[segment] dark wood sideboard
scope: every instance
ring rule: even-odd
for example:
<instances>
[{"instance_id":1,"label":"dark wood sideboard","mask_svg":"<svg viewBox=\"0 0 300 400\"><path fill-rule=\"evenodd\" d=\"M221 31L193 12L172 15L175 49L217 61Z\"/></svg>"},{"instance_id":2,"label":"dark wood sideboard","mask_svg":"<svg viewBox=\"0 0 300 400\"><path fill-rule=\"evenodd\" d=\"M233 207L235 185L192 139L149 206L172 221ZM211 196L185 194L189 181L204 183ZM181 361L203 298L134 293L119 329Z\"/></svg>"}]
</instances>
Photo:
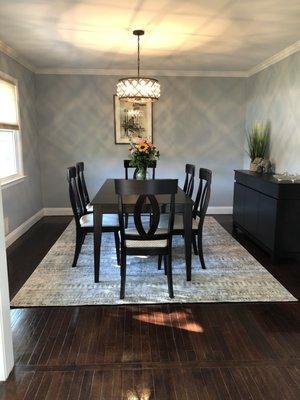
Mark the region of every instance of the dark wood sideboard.
<instances>
[{"instance_id":1,"label":"dark wood sideboard","mask_svg":"<svg viewBox=\"0 0 300 400\"><path fill-rule=\"evenodd\" d=\"M233 213L233 224L234 230L240 229L272 256L272 261L275 262L284 257L289 257L300 256L300 183L283 182L279 182L270 174L260 174L246 170L235 170L234 196Z\"/></svg>"}]
</instances>

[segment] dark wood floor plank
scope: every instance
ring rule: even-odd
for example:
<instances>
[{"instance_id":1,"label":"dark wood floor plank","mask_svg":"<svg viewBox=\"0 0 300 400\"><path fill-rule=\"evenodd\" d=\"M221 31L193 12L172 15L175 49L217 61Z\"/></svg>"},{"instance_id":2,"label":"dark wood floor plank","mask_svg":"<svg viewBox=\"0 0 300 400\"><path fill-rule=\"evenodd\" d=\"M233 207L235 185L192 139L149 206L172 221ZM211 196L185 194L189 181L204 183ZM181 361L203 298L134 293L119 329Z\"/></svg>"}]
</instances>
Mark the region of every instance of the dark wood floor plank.
<instances>
[{"instance_id":1,"label":"dark wood floor plank","mask_svg":"<svg viewBox=\"0 0 300 400\"><path fill-rule=\"evenodd\" d=\"M66 314L66 309L62 308L57 311L57 312L49 330L45 331L46 337L44 341L44 347L39 351L40 353L35 363L39 365L47 365L51 356L54 347L57 340L61 334L61 330L63 326L63 322ZM34 363L32 359L28 361Z\"/></svg>"},{"instance_id":2,"label":"dark wood floor plank","mask_svg":"<svg viewBox=\"0 0 300 400\"><path fill-rule=\"evenodd\" d=\"M72 371L66 371L68 372L63 372L62 377L62 379L60 387L58 391L57 400L67 400L69 397L70 390L74 377L74 372Z\"/></svg>"},{"instance_id":3,"label":"dark wood floor plank","mask_svg":"<svg viewBox=\"0 0 300 400\"><path fill-rule=\"evenodd\" d=\"M78 400L80 397L81 392L84 379L85 371L83 370L76 370L73 377L70 387L68 398L68 399L73 400Z\"/></svg>"},{"instance_id":4,"label":"dark wood floor plank","mask_svg":"<svg viewBox=\"0 0 300 400\"><path fill-rule=\"evenodd\" d=\"M103 373L102 380L101 395L100 400L114 399L113 398L113 391L117 381L114 380L114 372L112 371L104 371ZM120 383L118 388L120 392L119 392L121 395L121 385ZM121 398L121 397L122 396L118 397Z\"/></svg>"},{"instance_id":5,"label":"dark wood floor plank","mask_svg":"<svg viewBox=\"0 0 300 400\"><path fill-rule=\"evenodd\" d=\"M44 375L44 373L39 371L36 371L32 379L24 396L24 400L31 400L35 398L36 393L38 393L39 388L42 382Z\"/></svg>"},{"instance_id":6,"label":"dark wood floor plank","mask_svg":"<svg viewBox=\"0 0 300 400\"><path fill-rule=\"evenodd\" d=\"M243 400L243 398L239 390L239 386L234 379L234 377L232 373L230 368L220 368L220 373L224 383L226 386L232 400Z\"/></svg>"},{"instance_id":7,"label":"dark wood floor plank","mask_svg":"<svg viewBox=\"0 0 300 400\"><path fill-rule=\"evenodd\" d=\"M235 368L230 369L230 373L233 378L233 380L236 384L237 389L240 394L242 399L253 400L257 400L253 396L251 392L251 388L249 389L246 384L245 380L241 372L240 368L237 367ZM265 398L268 399L268 398L269 397Z\"/></svg>"},{"instance_id":8,"label":"dark wood floor plank","mask_svg":"<svg viewBox=\"0 0 300 400\"><path fill-rule=\"evenodd\" d=\"M63 373L62 373L59 371L53 371L55 372L50 372L51 376L51 382L49 386L48 390L44 399L47 400L57 400L63 378L64 378Z\"/></svg>"},{"instance_id":9,"label":"dark wood floor plank","mask_svg":"<svg viewBox=\"0 0 300 400\"><path fill-rule=\"evenodd\" d=\"M102 387L103 375L103 371L94 371L91 387L90 396L89 400L100 400L101 396Z\"/></svg>"},{"instance_id":10,"label":"dark wood floor plank","mask_svg":"<svg viewBox=\"0 0 300 400\"><path fill-rule=\"evenodd\" d=\"M83 321L83 326L80 332L80 337L79 341L80 345L78 351L76 362L77 365L81 365L89 362L89 349L92 338L94 332L92 328L96 317L96 309L92 307L90 307L85 314L85 317ZM79 335L79 330L78 333Z\"/></svg>"},{"instance_id":11,"label":"dark wood floor plank","mask_svg":"<svg viewBox=\"0 0 300 400\"><path fill-rule=\"evenodd\" d=\"M80 400L85 400L89 399L90 395L93 378L94 372L89 370L87 371L85 371L84 374L82 382L80 394L78 398Z\"/></svg>"},{"instance_id":12,"label":"dark wood floor plank","mask_svg":"<svg viewBox=\"0 0 300 400\"><path fill-rule=\"evenodd\" d=\"M62 317L61 325L59 330L56 335L52 349L47 361L47 365L52 366L59 365L59 358L62 352L62 349L66 339L70 323L70 312L71 311L66 308L65 307L64 313Z\"/></svg>"}]
</instances>

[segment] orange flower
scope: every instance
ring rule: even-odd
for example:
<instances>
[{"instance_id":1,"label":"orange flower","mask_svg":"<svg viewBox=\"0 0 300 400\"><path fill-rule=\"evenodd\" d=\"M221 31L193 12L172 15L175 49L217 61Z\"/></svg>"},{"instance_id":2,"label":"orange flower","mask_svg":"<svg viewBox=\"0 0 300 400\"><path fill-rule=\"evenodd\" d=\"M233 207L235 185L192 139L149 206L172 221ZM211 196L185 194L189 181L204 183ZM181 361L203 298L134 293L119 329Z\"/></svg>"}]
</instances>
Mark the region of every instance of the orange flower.
<instances>
[{"instance_id":1,"label":"orange flower","mask_svg":"<svg viewBox=\"0 0 300 400\"><path fill-rule=\"evenodd\" d=\"M146 143L140 143L142 144L138 144L137 147L138 151L141 152L146 152L149 148L148 144Z\"/></svg>"}]
</instances>

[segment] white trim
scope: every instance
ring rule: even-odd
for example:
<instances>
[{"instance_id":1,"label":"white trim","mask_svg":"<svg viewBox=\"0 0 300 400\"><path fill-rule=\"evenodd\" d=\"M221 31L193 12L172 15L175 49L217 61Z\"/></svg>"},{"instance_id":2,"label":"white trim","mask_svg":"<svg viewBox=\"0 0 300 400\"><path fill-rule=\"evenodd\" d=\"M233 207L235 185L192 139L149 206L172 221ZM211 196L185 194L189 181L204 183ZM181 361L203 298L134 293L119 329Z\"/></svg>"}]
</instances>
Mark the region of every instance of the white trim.
<instances>
[{"instance_id":1,"label":"white trim","mask_svg":"<svg viewBox=\"0 0 300 400\"><path fill-rule=\"evenodd\" d=\"M44 216L68 216L73 215L72 209L70 208L58 208L55 207L51 208L44 208Z\"/></svg>"},{"instance_id":2,"label":"white trim","mask_svg":"<svg viewBox=\"0 0 300 400\"><path fill-rule=\"evenodd\" d=\"M32 72L35 72L35 69L33 65L26 60L26 59L19 55L17 51L16 51L5 43L0 40L0 51L16 61L17 62Z\"/></svg>"},{"instance_id":3,"label":"white trim","mask_svg":"<svg viewBox=\"0 0 300 400\"><path fill-rule=\"evenodd\" d=\"M26 175L16 175L12 178L11 176L10 179L0 179L0 183L2 188L2 190L6 190L5 189L10 187L16 184L23 182L27 177Z\"/></svg>"},{"instance_id":4,"label":"white trim","mask_svg":"<svg viewBox=\"0 0 300 400\"><path fill-rule=\"evenodd\" d=\"M233 207L231 206L210 206L212 207L208 207L207 214L211 215L212 214L232 214L233 212Z\"/></svg>"},{"instance_id":5,"label":"white trim","mask_svg":"<svg viewBox=\"0 0 300 400\"><path fill-rule=\"evenodd\" d=\"M136 70L120 69L92 69L62 68L42 68L36 70L36 74L43 75L88 75L111 76L136 76ZM247 77L248 75L247 71L200 71L178 70L143 70L143 75L150 76L168 76L173 77L179 76L188 77Z\"/></svg>"},{"instance_id":6,"label":"white trim","mask_svg":"<svg viewBox=\"0 0 300 400\"><path fill-rule=\"evenodd\" d=\"M5 248L4 227L4 223L2 201L1 186L0 188L0 381L4 381L8 378L9 374L13 367L14 363L12 335L10 316L10 311L9 294L8 283L7 260Z\"/></svg>"},{"instance_id":7,"label":"white trim","mask_svg":"<svg viewBox=\"0 0 300 400\"><path fill-rule=\"evenodd\" d=\"M42 209L28 219L18 227L7 235L5 238L6 247L8 247L25 233L36 223L44 216L44 210Z\"/></svg>"},{"instance_id":8,"label":"white trim","mask_svg":"<svg viewBox=\"0 0 300 400\"><path fill-rule=\"evenodd\" d=\"M72 209L70 208L44 208L44 215L47 216L68 216L73 215ZM233 207L231 206L211 206L213 207L208 207L208 214L232 214Z\"/></svg>"},{"instance_id":9,"label":"white trim","mask_svg":"<svg viewBox=\"0 0 300 400\"><path fill-rule=\"evenodd\" d=\"M299 51L300 49L300 40L290 46L277 53L271 57L267 59L261 63L248 70L248 77L249 77L261 71L278 62L282 60Z\"/></svg>"}]
</instances>

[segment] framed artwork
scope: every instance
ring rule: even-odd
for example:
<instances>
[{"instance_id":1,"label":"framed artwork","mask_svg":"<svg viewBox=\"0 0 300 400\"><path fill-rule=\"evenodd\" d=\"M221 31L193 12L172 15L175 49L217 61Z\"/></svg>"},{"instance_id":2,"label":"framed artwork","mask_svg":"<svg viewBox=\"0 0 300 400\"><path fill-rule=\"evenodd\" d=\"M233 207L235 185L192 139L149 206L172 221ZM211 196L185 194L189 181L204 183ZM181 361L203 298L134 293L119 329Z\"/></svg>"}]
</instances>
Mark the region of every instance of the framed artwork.
<instances>
[{"instance_id":1,"label":"framed artwork","mask_svg":"<svg viewBox=\"0 0 300 400\"><path fill-rule=\"evenodd\" d=\"M115 141L116 144L129 144L131 140L134 144L138 138L143 138L151 142L153 141L153 105L151 102L147 103L131 102L121 99L114 95L114 119Z\"/></svg>"}]
</instances>

